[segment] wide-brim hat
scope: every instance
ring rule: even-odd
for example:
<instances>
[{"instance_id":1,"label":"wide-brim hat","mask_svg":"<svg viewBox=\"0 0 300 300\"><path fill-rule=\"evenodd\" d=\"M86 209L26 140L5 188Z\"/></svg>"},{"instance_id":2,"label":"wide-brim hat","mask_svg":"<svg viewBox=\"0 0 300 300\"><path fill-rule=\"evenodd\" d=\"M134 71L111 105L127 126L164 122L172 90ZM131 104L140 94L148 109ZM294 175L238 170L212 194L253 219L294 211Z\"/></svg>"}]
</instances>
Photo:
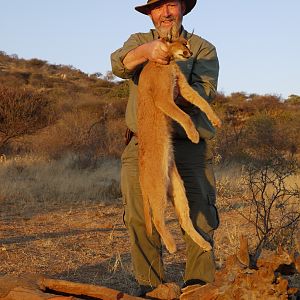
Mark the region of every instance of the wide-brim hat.
<instances>
[{"instance_id":1,"label":"wide-brim hat","mask_svg":"<svg viewBox=\"0 0 300 300\"><path fill-rule=\"evenodd\" d=\"M147 3L147 4L135 7L135 10L146 15L148 15L152 9L162 4L168 0L148 0ZM185 2L186 8L184 15L188 14L194 7L196 4L197 0L181 0Z\"/></svg>"}]
</instances>

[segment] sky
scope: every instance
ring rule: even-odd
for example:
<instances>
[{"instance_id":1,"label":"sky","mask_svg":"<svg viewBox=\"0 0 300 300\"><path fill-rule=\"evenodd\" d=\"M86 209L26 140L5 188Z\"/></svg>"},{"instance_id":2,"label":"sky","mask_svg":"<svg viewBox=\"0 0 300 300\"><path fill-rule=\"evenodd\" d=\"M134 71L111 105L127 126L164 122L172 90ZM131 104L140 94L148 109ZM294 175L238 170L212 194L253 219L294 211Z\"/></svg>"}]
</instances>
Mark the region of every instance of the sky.
<instances>
[{"instance_id":1,"label":"sky","mask_svg":"<svg viewBox=\"0 0 300 300\"><path fill-rule=\"evenodd\" d=\"M183 25L188 31L192 31L214 44L217 50L220 64L218 91L228 95L234 92L239 92L276 95L285 99L292 94L300 95L300 25L299 20L300 0L198 0L196 7L183 20ZM70 65L86 73L91 73L99 72L105 75L107 71L111 71L110 58L110 53L121 47L131 34L137 32L148 32L153 26L150 18L134 10L135 6L145 4L145 0L0 0L0 50L10 55L16 54L21 58L29 59L34 58L45 60L52 64Z\"/></svg>"}]
</instances>

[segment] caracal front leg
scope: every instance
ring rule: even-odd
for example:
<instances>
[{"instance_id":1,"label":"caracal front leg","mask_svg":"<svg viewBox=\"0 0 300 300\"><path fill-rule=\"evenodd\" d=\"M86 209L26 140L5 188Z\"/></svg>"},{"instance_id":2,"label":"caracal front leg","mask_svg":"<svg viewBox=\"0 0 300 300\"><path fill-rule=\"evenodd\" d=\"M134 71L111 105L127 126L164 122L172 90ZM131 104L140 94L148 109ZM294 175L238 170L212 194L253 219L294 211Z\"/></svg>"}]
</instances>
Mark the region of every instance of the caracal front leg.
<instances>
[{"instance_id":1,"label":"caracal front leg","mask_svg":"<svg viewBox=\"0 0 300 300\"><path fill-rule=\"evenodd\" d=\"M217 127L221 127L221 121L214 111L213 110L208 102L202 97L190 86L186 80L185 76L179 71L177 71L178 78L178 82L180 93L185 99L196 106L207 115L208 119L212 122L213 125Z\"/></svg>"},{"instance_id":2,"label":"caracal front leg","mask_svg":"<svg viewBox=\"0 0 300 300\"><path fill-rule=\"evenodd\" d=\"M162 102L163 101L156 103L157 107L165 114L172 119L178 122L184 129L185 130L188 137L193 143L198 143L199 141L199 134L195 127L193 122L189 116L183 111L172 101L166 101Z\"/></svg>"}]
</instances>

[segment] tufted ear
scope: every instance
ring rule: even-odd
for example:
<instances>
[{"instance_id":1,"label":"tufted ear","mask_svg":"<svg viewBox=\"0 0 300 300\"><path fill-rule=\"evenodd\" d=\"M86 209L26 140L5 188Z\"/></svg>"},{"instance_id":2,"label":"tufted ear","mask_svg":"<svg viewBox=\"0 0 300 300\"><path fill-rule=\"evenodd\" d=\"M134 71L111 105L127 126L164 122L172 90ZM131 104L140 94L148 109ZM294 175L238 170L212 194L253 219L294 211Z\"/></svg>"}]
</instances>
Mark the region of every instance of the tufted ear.
<instances>
[{"instance_id":1,"label":"tufted ear","mask_svg":"<svg viewBox=\"0 0 300 300\"><path fill-rule=\"evenodd\" d=\"M194 28L193 30L190 37L189 36L188 41L189 43L191 39L194 34Z\"/></svg>"}]
</instances>

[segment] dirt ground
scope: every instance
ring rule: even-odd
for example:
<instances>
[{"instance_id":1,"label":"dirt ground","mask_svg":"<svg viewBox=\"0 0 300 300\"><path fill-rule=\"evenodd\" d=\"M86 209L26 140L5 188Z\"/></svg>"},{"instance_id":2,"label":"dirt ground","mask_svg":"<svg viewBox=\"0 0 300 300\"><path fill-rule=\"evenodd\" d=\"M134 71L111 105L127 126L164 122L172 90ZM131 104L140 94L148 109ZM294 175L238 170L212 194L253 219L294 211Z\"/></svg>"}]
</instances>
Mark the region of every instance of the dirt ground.
<instances>
[{"instance_id":1,"label":"dirt ground","mask_svg":"<svg viewBox=\"0 0 300 300\"><path fill-rule=\"evenodd\" d=\"M28 206L2 199L0 209L0 276L8 274L15 275L23 275L28 273L41 274L53 278L100 285L119 290L133 295L137 292L138 286L133 276L131 263L129 237L122 220L123 208L121 199L114 200L106 203L99 203L93 201L70 203L36 203ZM238 237L246 223L241 217L229 211L220 213L221 224L215 235L216 244L215 249L217 266L221 267L225 257L233 253L238 245ZM167 222L176 237L178 251L172 255L164 251L164 262L168 281L172 281L181 285L183 281L185 258L185 245L171 206L167 209Z\"/></svg>"}]
</instances>

